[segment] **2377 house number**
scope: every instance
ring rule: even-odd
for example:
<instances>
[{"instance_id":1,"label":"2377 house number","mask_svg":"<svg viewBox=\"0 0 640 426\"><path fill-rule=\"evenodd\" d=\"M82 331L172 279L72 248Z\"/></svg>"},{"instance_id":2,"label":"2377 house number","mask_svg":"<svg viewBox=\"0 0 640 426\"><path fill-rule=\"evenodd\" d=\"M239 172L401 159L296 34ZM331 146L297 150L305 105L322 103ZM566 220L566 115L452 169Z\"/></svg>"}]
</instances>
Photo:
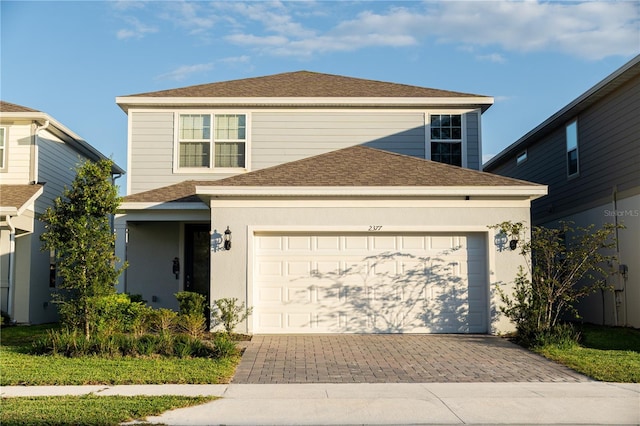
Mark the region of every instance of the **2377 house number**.
<instances>
[{"instance_id":1,"label":"2377 house number","mask_svg":"<svg viewBox=\"0 0 640 426\"><path fill-rule=\"evenodd\" d=\"M382 230L382 226L380 225L370 225L368 229L370 231L380 231Z\"/></svg>"}]
</instances>

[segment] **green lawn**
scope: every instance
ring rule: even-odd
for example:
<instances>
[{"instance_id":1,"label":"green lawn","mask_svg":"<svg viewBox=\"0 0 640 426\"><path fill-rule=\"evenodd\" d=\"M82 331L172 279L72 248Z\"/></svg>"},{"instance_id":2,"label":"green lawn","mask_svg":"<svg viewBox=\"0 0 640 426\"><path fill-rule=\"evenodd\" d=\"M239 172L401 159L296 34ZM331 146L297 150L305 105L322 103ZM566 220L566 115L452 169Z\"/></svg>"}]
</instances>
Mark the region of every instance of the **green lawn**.
<instances>
[{"instance_id":1,"label":"green lawn","mask_svg":"<svg viewBox=\"0 0 640 426\"><path fill-rule=\"evenodd\" d=\"M148 416L158 415L168 410L201 404L216 399L216 397L149 396L124 397L87 395L89 396L76 396L3 398L0 413L0 422L3 426L16 425L117 425L123 422L139 419L143 419Z\"/></svg>"},{"instance_id":2,"label":"green lawn","mask_svg":"<svg viewBox=\"0 0 640 426\"><path fill-rule=\"evenodd\" d=\"M640 383L640 330L628 328L584 325L580 327L582 338L580 344L569 348L560 348L552 346L547 346L535 350L537 352L548 358L571 368L594 379L609 382Z\"/></svg>"},{"instance_id":3,"label":"green lawn","mask_svg":"<svg viewBox=\"0 0 640 426\"><path fill-rule=\"evenodd\" d=\"M211 384L228 383L232 377L241 356L217 359L197 358L186 359L157 357L149 358L137 358L123 357L110 359L97 357L68 358L61 356L36 356L26 353L26 349L34 339L43 334L53 326L35 326L31 327L10 327L2 328L0 336L0 385L31 385L140 384L175 383Z\"/></svg>"}]
</instances>

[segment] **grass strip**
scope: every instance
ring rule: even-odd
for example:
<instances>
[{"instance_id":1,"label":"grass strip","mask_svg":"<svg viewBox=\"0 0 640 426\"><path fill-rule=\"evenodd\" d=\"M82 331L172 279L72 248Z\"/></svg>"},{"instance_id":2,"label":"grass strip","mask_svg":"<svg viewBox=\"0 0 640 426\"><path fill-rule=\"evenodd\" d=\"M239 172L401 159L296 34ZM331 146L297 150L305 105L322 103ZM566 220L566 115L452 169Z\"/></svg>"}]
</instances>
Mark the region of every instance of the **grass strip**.
<instances>
[{"instance_id":1,"label":"grass strip","mask_svg":"<svg viewBox=\"0 0 640 426\"><path fill-rule=\"evenodd\" d=\"M3 398L0 414L0 422L3 426L18 425L86 425L109 426L160 414L169 410L202 404L218 398L216 397L150 396L104 396L87 395L79 396L35 397Z\"/></svg>"},{"instance_id":2,"label":"grass strip","mask_svg":"<svg viewBox=\"0 0 640 426\"><path fill-rule=\"evenodd\" d=\"M111 385L172 383L185 384L212 384L227 383L231 380L240 356L216 359L202 358L138 358L124 357L111 359L94 356L71 358L60 356L38 356L21 353L12 349L3 347L0 351L0 364L2 371L0 378L0 385L78 385L107 384Z\"/></svg>"},{"instance_id":3,"label":"grass strip","mask_svg":"<svg viewBox=\"0 0 640 426\"><path fill-rule=\"evenodd\" d=\"M0 338L0 386L17 385L81 385L104 384L110 385L174 383L179 384L212 384L229 383L241 356L224 357L217 359L206 358L148 357L121 357L109 358L94 356L71 358L60 356L40 356L28 354L27 349L33 341L57 325L44 326L2 327Z\"/></svg>"},{"instance_id":4,"label":"grass strip","mask_svg":"<svg viewBox=\"0 0 640 426\"><path fill-rule=\"evenodd\" d=\"M631 328L598 326L594 325L584 325L580 327L581 339L580 343L569 347L560 347L549 345L534 349L538 353L552 360L599 381L627 383L640 383L640 330Z\"/></svg>"}]
</instances>

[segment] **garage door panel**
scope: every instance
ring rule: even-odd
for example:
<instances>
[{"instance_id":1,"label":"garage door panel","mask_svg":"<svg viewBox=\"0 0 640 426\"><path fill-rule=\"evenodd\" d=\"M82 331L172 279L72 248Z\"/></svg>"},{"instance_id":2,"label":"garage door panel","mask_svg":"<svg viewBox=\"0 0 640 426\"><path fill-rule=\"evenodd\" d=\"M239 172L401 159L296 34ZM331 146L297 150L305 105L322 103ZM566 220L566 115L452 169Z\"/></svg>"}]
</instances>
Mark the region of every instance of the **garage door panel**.
<instances>
[{"instance_id":1,"label":"garage door panel","mask_svg":"<svg viewBox=\"0 0 640 426\"><path fill-rule=\"evenodd\" d=\"M262 243L262 235L256 236L256 276L254 280L254 333L281 333L400 332L407 333L456 332L487 332L487 305L486 262L483 235L351 235L323 235L267 236L267 243ZM469 250L467 244L479 248Z\"/></svg>"},{"instance_id":2,"label":"garage door panel","mask_svg":"<svg viewBox=\"0 0 640 426\"><path fill-rule=\"evenodd\" d=\"M344 246L345 252L354 251L369 250L369 236L344 236Z\"/></svg>"},{"instance_id":3,"label":"garage door panel","mask_svg":"<svg viewBox=\"0 0 640 426\"><path fill-rule=\"evenodd\" d=\"M283 287L275 287L261 286L258 290L257 299L258 303L263 304L275 302L279 304L284 301L283 294Z\"/></svg>"},{"instance_id":4,"label":"garage door panel","mask_svg":"<svg viewBox=\"0 0 640 426\"><path fill-rule=\"evenodd\" d=\"M312 261L307 260L305 261L290 261L286 262L286 268L287 276L294 277L310 277L313 268Z\"/></svg>"}]
</instances>

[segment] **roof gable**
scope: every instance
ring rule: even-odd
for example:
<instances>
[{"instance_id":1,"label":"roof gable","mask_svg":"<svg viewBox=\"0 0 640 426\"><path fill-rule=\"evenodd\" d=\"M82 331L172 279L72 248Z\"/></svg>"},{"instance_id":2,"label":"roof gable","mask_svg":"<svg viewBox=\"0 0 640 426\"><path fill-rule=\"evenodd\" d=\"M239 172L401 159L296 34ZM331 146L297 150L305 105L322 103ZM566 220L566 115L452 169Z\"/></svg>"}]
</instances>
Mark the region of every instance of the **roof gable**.
<instances>
[{"instance_id":1,"label":"roof gable","mask_svg":"<svg viewBox=\"0 0 640 426\"><path fill-rule=\"evenodd\" d=\"M23 106L0 100L0 112L40 112L40 111Z\"/></svg>"},{"instance_id":2,"label":"roof gable","mask_svg":"<svg viewBox=\"0 0 640 426\"><path fill-rule=\"evenodd\" d=\"M39 184L19 185L10 185L2 184L0 187L1 198L0 203L0 212L7 214L14 215L18 214L38 197L42 194L43 189L43 185Z\"/></svg>"},{"instance_id":3,"label":"roof gable","mask_svg":"<svg viewBox=\"0 0 640 426\"><path fill-rule=\"evenodd\" d=\"M324 188L328 187L341 188L376 188L385 187L389 188L462 187L541 187L539 185L524 181L445 164L359 145L271 167L219 180L209 181L189 181L125 197L124 202L164 203L169 202L199 202L196 192L196 187L209 187L213 191L224 188L258 187L267 188Z\"/></svg>"},{"instance_id":4,"label":"roof gable","mask_svg":"<svg viewBox=\"0 0 640 426\"><path fill-rule=\"evenodd\" d=\"M297 71L266 76L211 83L159 91L130 95L132 97L229 97L238 98L242 97L259 98L288 97L335 97L339 98L350 97L477 97L478 95L386 82L306 71Z\"/></svg>"}]
</instances>

